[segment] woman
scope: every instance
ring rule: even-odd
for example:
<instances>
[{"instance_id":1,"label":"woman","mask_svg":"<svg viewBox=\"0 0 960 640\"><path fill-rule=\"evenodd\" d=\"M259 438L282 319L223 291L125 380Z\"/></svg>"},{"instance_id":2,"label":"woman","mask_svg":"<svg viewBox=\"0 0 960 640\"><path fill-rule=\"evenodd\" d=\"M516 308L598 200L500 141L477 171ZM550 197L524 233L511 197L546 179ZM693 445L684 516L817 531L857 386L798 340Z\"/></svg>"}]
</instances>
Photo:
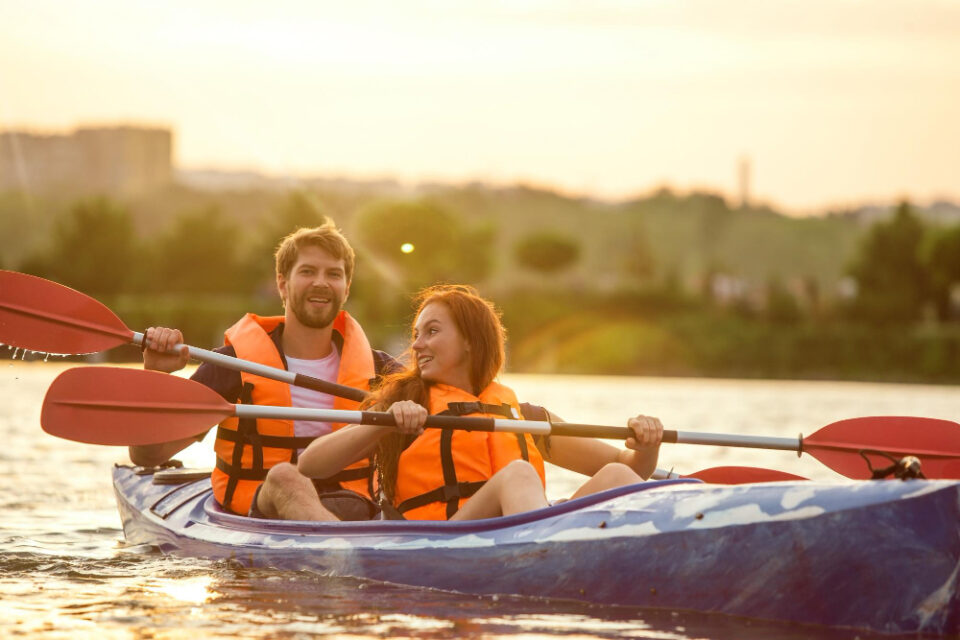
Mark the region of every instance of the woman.
<instances>
[{"instance_id":1,"label":"woman","mask_svg":"<svg viewBox=\"0 0 960 640\"><path fill-rule=\"evenodd\" d=\"M405 371L388 377L366 406L393 413L398 427L356 425L315 440L299 458L299 470L310 478L330 477L356 460L375 454L388 516L398 513L407 519L466 520L508 515L546 506L543 459L592 477L573 497L640 481L654 470L663 429L658 419L641 416L631 419L628 424L636 436L627 440L627 452L593 440L568 437L553 437L535 442L530 435L423 429L425 419L429 414L484 415L498 417L520 417L520 406L512 390L494 381L504 362L504 331L496 311L469 286L435 286L422 292L413 330L412 363Z\"/></svg>"}]
</instances>

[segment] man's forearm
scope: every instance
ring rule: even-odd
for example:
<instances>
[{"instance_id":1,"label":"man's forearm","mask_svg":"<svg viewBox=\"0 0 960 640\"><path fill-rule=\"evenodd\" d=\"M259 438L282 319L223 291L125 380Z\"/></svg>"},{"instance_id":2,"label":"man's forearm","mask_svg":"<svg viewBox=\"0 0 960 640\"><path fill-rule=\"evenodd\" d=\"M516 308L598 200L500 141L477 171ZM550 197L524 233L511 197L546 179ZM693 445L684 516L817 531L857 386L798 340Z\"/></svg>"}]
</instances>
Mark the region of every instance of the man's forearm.
<instances>
[{"instance_id":1,"label":"man's forearm","mask_svg":"<svg viewBox=\"0 0 960 640\"><path fill-rule=\"evenodd\" d=\"M307 477L324 479L331 477L351 464L368 456L373 453L381 437L393 431L393 427L366 425L349 426L314 440L300 456L298 462L298 470Z\"/></svg>"},{"instance_id":2,"label":"man's forearm","mask_svg":"<svg viewBox=\"0 0 960 640\"><path fill-rule=\"evenodd\" d=\"M184 439L163 443L148 445L130 446L128 450L131 461L137 466L151 467L160 465L168 461L175 455L184 449L188 446L197 442L197 437L192 437Z\"/></svg>"}]
</instances>

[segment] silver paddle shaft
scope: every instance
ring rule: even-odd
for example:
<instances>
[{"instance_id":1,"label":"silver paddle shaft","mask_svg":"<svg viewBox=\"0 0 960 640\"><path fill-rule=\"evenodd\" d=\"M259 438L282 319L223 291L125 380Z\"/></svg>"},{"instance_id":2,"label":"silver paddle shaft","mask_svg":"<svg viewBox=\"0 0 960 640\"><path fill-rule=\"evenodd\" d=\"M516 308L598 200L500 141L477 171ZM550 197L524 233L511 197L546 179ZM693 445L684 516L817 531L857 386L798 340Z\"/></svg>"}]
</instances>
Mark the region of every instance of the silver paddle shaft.
<instances>
[{"instance_id":1,"label":"silver paddle shaft","mask_svg":"<svg viewBox=\"0 0 960 640\"><path fill-rule=\"evenodd\" d=\"M386 426L395 426L393 414L385 412L267 406L234 404L235 416L242 418L263 418L289 420L302 420L338 423ZM444 428L477 431L521 433L528 433L536 435L550 435L552 426L547 421L530 421L476 417L444 416L428 416L424 426L430 428Z\"/></svg>"},{"instance_id":2,"label":"silver paddle shaft","mask_svg":"<svg viewBox=\"0 0 960 640\"><path fill-rule=\"evenodd\" d=\"M664 430L663 441L684 444L714 445L736 447L794 451L799 454L802 450L802 436L793 438L784 437L755 436L731 434L720 434Z\"/></svg>"},{"instance_id":3,"label":"silver paddle shaft","mask_svg":"<svg viewBox=\"0 0 960 640\"><path fill-rule=\"evenodd\" d=\"M169 353L175 353L185 347L189 356L197 360L233 370L240 371L302 387L361 402L366 396L366 392L360 389L323 380L258 363L229 356L212 351L188 345L180 344L170 349ZM132 343L142 347L145 338L143 333L133 332Z\"/></svg>"}]
</instances>

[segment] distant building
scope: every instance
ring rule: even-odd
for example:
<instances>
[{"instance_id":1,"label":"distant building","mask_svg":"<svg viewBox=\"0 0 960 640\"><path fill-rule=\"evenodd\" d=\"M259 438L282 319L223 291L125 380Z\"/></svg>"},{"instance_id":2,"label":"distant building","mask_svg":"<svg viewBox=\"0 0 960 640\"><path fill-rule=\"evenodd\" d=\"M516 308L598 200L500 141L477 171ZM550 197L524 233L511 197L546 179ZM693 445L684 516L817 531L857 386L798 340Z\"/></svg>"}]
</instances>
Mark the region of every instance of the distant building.
<instances>
[{"instance_id":1,"label":"distant building","mask_svg":"<svg viewBox=\"0 0 960 640\"><path fill-rule=\"evenodd\" d=\"M172 133L169 129L119 126L79 128L68 134L41 134L24 131L0 131L0 191L17 190L39 192L55 190L126 195L137 195L169 184L173 178L172 155Z\"/></svg>"},{"instance_id":2,"label":"distant building","mask_svg":"<svg viewBox=\"0 0 960 640\"><path fill-rule=\"evenodd\" d=\"M748 283L742 278L722 273L715 273L710 276L709 286L710 288L710 294L713 300L722 305L728 305L744 299L748 296L749 290Z\"/></svg>"},{"instance_id":3,"label":"distant building","mask_svg":"<svg viewBox=\"0 0 960 640\"><path fill-rule=\"evenodd\" d=\"M751 167L749 158L745 156L740 159L738 167L739 196L740 202L740 207L744 209L749 208L750 204L750 193Z\"/></svg>"}]
</instances>

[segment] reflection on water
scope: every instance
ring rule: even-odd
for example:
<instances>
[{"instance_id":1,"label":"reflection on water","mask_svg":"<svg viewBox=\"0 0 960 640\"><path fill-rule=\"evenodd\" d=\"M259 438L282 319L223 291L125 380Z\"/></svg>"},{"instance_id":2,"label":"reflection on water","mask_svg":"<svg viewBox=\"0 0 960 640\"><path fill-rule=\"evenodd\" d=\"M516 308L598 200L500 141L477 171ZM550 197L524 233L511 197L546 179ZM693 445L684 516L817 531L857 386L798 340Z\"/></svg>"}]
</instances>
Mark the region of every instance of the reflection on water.
<instances>
[{"instance_id":1,"label":"reflection on water","mask_svg":"<svg viewBox=\"0 0 960 640\"><path fill-rule=\"evenodd\" d=\"M179 602L190 604L202 604L212 599L216 593L212 587L215 579L210 575L203 575L195 577L171 581L166 581L147 587L147 591L167 596Z\"/></svg>"},{"instance_id":2,"label":"reflection on water","mask_svg":"<svg viewBox=\"0 0 960 640\"><path fill-rule=\"evenodd\" d=\"M40 405L47 386L66 365L8 361L0 365L0 438L0 510L0 636L131 638L307 637L320 634L354 638L395 637L438 638L556 637L573 638L847 638L851 634L674 611L652 611L523 598L466 596L301 573L243 569L228 563L163 557L147 546L125 546L109 480L109 466L126 460L124 450L67 442L44 434L39 427ZM954 387L860 384L680 380L633 378L506 376L522 399L544 404L570 421L621 425L632 412L661 416L668 428L765 435L809 434L832 421L860 415L907 414L954 419L960 414L960 395ZM794 454L685 445L663 446L660 465L684 472L725 464L763 465L826 481L838 477L815 461ZM549 471L551 498L570 494L581 478L555 468ZM182 457L192 467L212 464L210 442L194 446Z\"/></svg>"}]
</instances>

